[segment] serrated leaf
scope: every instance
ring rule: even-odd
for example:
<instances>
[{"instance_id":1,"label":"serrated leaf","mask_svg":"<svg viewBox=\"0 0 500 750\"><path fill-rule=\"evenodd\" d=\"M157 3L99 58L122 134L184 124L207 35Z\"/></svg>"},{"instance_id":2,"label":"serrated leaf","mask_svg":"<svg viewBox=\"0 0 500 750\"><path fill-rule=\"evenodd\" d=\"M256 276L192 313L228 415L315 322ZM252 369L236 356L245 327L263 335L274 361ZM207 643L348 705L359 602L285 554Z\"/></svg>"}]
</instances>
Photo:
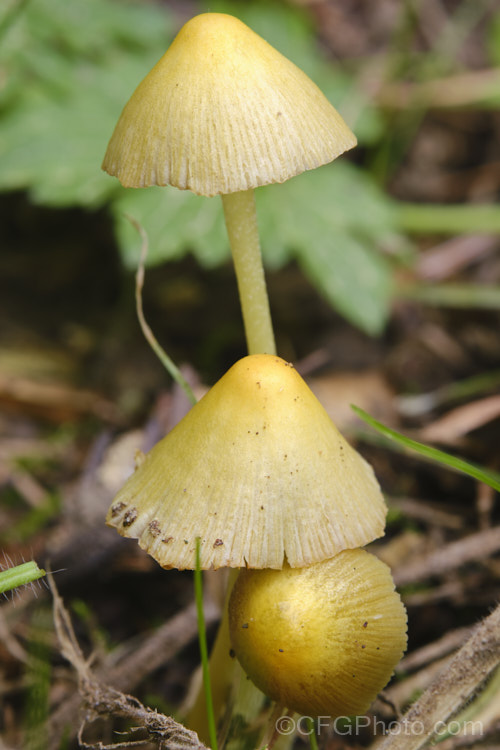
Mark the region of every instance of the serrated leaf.
<instances>
[{"instance_id":1,"label":"serrated leaf","mask_svg":"<svg viewBox=\"0 0 500 750\"><path fill-rule=\"evenodd\" d=\"M102 204L114 190L114 186L108 185L100 171L99 166L105 139L93 116L91 107L95 104L93 96L88 102L84 96L73 102L71 111L66 107L67 102L47 101L37 96L33 97L5 118L0 134L0 189L14 189L29 188L32 197L35 202L60 206L77 204L91 206Z\"/></svg>"},{"instance_id":2,"label":"serrated leaf","mask_svg":"<svg viewBox=\"0 0 500 750\"><path fill-rule=\"evenodd\" d=\"M280 230L292 245L307 247L314 239L323 239L333 233L341 231L364 238L374 245L394 235L395 213L392 203L368 174L341 158L334 163L300 175L281 185L273 185L262 189L259 204L260 213L267 211L266 205L274 212L274 201L279 200L281 211L287 213Z\"/></svg>"},{"instance_id":3,"label":"serrated leaf","mask_svg":"<svg viewBox=\"0 0 500 750\"><path fill-rule=\"evenodd\" d=\"M392 270L390 264L376 249L394 237L392 205L367 175L346 162L339 161L333 164L297 177L282 185L271 186L258 192L259 223L264 229L264 256L274 266L294 256L313 283L333 306L352 322L372 335L381 331L388 316L392 290Z\"/></svg>"},{"instance_id":4,"label":"serrated leaf","mask_svg":"<svg viewBox=\"0 0 500 750\"><path fill-rule=\"evenodd\" d=\"M37 0L28 4L22 15L8 31L0 52L0 63L7 81L0 93L0 106L3 110L0 132L0 189L28 189L34 201L51 205L83 205L95 207L108 200L115 189L99 171L106 146L120 112L134 87L163 53L171 39L169 17L153 5L120 3L110 0Z\"/></svg>"}]
</instances>

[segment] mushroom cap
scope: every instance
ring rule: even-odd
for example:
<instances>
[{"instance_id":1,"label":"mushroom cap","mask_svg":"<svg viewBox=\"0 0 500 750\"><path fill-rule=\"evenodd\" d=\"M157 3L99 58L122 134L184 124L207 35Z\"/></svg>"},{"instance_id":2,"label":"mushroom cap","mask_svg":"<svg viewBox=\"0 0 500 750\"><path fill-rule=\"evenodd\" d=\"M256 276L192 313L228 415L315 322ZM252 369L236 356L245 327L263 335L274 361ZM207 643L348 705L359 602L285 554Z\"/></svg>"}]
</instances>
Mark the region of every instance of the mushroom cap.
<instances>
[{"instance_id":1,"label":"mushroom cap","mask_svg":"<svg viewBox=\"0 0 500 750\"><path fill-rule=\"evenodd\" d=\"M292 567L301 567L332 557L342 550L361 546L384 534L386 507L371 467L343 438L315 396L291 364L274 355L256 354L240 359L160 442L151 450L115 498L106 521L123 535L138 539L140 545L165 568L194 569L196 540L200 537L200 560L202 569L222 567L282 568L285 558Z\"/></svg>"},{"instance_id":2,"label":"mushroom cap","mask_svg":"<svg viewBox=\"0 0 500 750\"><path fill-rule=\"evenodd\" d=\"M103 170L117 177L126 188L168 184L206 196L242 191L275 182L282 182L302 172L329 162L356 144L356 139L341 117L314 83L299 69L239 20L229 15L217 13L206 13L194 17L184 25L165 54L137 88L123 111L110 141L103 163Z\"/></svg>"},{"instance_id":3,"label":"mushroom cap","mask_svg":"<svg viewBox=\"0 0 500 750\"><path fill-rule=\"evenodd\" d=\"M389 568L375 556L361 549L344 551L333 558L303 569L265 570L241 570L232 591L229 606L229 623L231 644L241 665L260 690L281 705L307 716L347 716L364 713L390 678L406 647L407 619L405 609L395 589Z\"/></svg>"}]
</instances>

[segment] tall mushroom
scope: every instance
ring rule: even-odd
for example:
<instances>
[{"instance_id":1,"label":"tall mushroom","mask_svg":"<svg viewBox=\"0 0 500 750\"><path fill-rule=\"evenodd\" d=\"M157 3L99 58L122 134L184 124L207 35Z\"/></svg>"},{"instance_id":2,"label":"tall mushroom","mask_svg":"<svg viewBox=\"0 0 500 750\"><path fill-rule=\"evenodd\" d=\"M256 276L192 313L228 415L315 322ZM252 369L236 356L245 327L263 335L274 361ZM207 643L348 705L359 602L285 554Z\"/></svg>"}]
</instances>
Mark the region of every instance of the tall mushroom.
<instances>
[{"instance_id":1,"label":"tall mushroom","mask_svg":"<svg viewBox=\"0 0 500 750\"><path fill-rule=\"evenodd\" d=\"M249 353L276 353L261 257L253 188L276 182L282 182L304 171L326 164L356 144L356 139L341 117L313 82L299 69L239 20L226 14L206 13L193 18L184 25L165 54L137 88L123 111L110 141L103 163L103 170L117 177L125 187L146 187L152 185L171 185L206 196L221 195L238 284Z\"/></svg>"}]
</instances>

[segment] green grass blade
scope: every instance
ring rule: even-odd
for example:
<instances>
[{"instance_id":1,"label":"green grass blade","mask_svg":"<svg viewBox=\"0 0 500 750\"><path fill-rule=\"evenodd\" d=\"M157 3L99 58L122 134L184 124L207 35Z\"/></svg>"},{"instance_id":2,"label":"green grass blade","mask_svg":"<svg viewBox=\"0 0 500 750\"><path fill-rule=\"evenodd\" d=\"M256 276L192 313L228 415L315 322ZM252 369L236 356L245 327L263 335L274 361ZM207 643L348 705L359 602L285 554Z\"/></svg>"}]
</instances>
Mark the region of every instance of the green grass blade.
<instances>
[{"instance_id":1,"label":"green grass blade","mask_svg":"<svg viewBox=\"0 0 500 750\"><path fill-rule=\"evenodd\" d=\"M206 637L206 632L203 608L203 590L202 573L200 565L200 539L196 538L196 552L194 578L194 584L196 607L197 611L199 644L206 706L209 735L212 750L217 750L217 745L216 726L214 714L209 670L209 661Z\"/></svg>"},{"instance_id":2,"label":"green grass blade","mask_svg":"<svg viewBox=\"0 0 500 750\"><path fill-rule=\"evenodd\" d=\"M307 722L309 742L311 750L318 750L318 745L316 733L316 729L314 721L311 717L307 717Z\"/></svg>"},{"instance_id":3,"label":"green grass blade","mask_svg":"<svg viewBox=\"0 0 500 750\"><path fill-rule=\"evenodd\" d=\"M375 419L358 407L352 405L351 407L356 414L365 422L371 426L387 438L394 441L404 448L409 449L431 460L472 477L490 486L500 492L500 476L496 473L470 463L464 460L432 447L411 439L396 431L384 425Z\"/></svg>"},{"instance_id":4,"label":"green grass blade","mask_svg":"<svg viewBox=\"0 0 500 750\"><path fill-rule=\"evenodd\" d=\"M46 575L45 570L39 568L35 561L30 561L5 570L0 573L0 594L14 589L21 586L31 583Z\"/></svg>"}]
</instances>

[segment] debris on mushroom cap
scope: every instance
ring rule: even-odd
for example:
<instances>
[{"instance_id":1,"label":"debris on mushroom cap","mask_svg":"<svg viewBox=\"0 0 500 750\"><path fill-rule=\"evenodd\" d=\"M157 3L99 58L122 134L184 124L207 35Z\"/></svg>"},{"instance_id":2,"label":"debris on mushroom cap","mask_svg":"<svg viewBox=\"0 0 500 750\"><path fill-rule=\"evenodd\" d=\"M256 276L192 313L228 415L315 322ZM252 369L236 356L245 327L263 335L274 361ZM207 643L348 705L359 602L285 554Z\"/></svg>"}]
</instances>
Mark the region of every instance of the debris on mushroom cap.
<instances>
[{"instance_id":1,"label":"debris on mushroom cap","mask_svg":"<svg viewBox=\"0 0 500 750\"><path fill-rule=\"evenodd\" d=\"M386 508L373 471L363 458L346 442L314 395L292 365L275 355L257 354L240 359L152 450L116 496L106 521L123 535L136 539L163 567L194 568L196 537L200 538L201 568L235 567L282 568L285 558L292 567L300 567L334 556L343 549L362 546L383 534Z\"/></svg>"},{"instance_id":2,"label":"debris on mushroom cap","mask_svg":"<svg viewBox=\"0 0 500 750\"><path fill-rule=\"evenodd\" d=\"M235 654L248 675L263 692L279 704L305 715L338 717L364 713L391 676L406 647L407 619L405 609L395 589L389 568L373 555L361 549L346 550L333 558L303 569L265 570L241 570L234 585L229 604L229 621L231 644Z\"/></svg>"},{"instance_id":3,"label":"debris on mushroom cap","mask_svg":"<svg viewBox=\"0 0 500 750\"><path fill-rule=\"evenodd\" d=\"M239 20L227 14L207 13L193 18L185 24L165 54L138 87L123 110L108 147L102 169L117 177L126 188L168 184L206 196L236 192L275 182L283 182L295 175L329 162L356 144L356 139L341 117L314 83L299 69Z\"/></svg>"}]
</instances>

